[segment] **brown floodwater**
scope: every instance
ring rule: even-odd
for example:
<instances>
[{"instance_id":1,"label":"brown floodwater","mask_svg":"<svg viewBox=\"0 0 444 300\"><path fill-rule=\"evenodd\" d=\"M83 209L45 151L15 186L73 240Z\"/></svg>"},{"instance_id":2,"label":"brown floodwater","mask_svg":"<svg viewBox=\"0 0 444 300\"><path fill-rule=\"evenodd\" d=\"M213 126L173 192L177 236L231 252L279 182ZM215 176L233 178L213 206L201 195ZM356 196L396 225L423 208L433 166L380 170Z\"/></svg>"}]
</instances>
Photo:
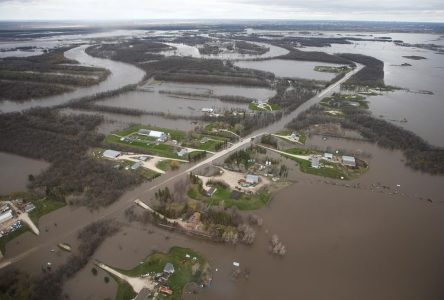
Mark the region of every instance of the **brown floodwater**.
<instances>
[{"instance_id":1,"label":"brown floodwater","mask_svg":"<svg viewBox=\"0 0 444 300\"><path fill-rule=\"evenodd\" d=\"M442 177L421 174L404 166L401 153L382 149L374 145L363 142L329 138L326 142L316 135L309 139L308 144L365 153L370 166L369 171L357 180L348 181L331 180L304 174L290 161L292 185L276 193L270 206L254 212L264 218L264 225L258 231L256 242L253 246L229 246L195 239L148 225L137 223L128 224L123 216L124 208L130 206L135 198L149 200L153 194L147 190L154 183L147 183L125 194L121 200L107 208L92 212L84 208L66 207L42 218L39 225L42 229L42 235L37 239L28 234L20 237L7 246L7 258L38 246L30 255L14 265L38 273L42 264L51 261L56 265L63 262L66 254L59 255L49 252L59 242L68 242L76 246L75 234L82 226L105 216L123 223L121 231L115 236L107 239L97 251L93 258L119 268L129 269L135 266L154 250L166 251L173 246L190 247L206 256L216 272L211 286L199 292L198 299L267 299L278 296L282 299L442 299L444 292L441 282L444 271L444 237L441 232L444 225L444 201L441 195L444 181ZM117 286L112 282L105 285L102 272L96 278L91 274L91 263L67 283L64 290L72 299L102 299L113 295ZM288 250L285 257L274 257L268 253L268 241L273 233L278 235ZM248 279L233 280L230 276L233 261L239 262L244 270L248 269L251 273ZM384 189L373 186L378 183L388 187Z\"/></svg>"},{"instance_id":2,"label":"brown floodwater","mask_svg":"<svg viewBox=\"0 0 444 300\"><path fill-rule=\"evenodd\" d=\"M36 160L24 157L18 155L0 152L0 195L4 195L15 192L19 192L25 190L29 180L28 176L31 174L36 176L49 166L49 163L40 160Z\"/></svg>"},{"instance_id":3,"label":"brown floodwater","mask_svg":"<svg viewBox=\"0 0 444 300\"><path fill-rule=\"evenodd\" d=\"M256 87L248 87L232 85L206 84L162 82L160 83L147 85L143 88L151 90L150 92L137 90L107 98L96 103L98 104L113 107L119 107L135 109L150 112L164 113L176 115L193 116L201 116L205 114L202 110L204 108L211 108L219 112L228 111L232 109L244 110L248 109L248 103L242 103L224 102L219 100L217 96L238 96L264 100L273 96L277 93L272 89ZM185 96L169 94L162 92L175 93L195 94L203 96Z\"/></svg>"}]
</instances>

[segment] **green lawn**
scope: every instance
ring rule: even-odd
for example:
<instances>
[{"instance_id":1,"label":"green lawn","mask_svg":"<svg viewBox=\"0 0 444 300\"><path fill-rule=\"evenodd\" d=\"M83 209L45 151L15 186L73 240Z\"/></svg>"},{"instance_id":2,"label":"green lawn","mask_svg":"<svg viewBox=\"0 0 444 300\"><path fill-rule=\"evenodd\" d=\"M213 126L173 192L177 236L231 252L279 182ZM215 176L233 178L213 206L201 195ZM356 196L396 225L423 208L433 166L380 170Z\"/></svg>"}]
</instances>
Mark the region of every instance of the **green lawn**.
<instances>
[{"instance_id":1,"label":"green lawn","mask_svg":"<svg viewBox=\"0 0 444 300\"><path fill-rule=\"evenodd\" d=\"M107 145L120 145L131 148L136 149L134 151L141 150L145 153L165 157L174 158L178 158L176 151L174 147L166 144L161 143L157 145L154 143L147 144L145 143L134 141L136 142L129 143L121 141L119 137L112 135L108 135L103 142Z\"/></svg>"},{"instance_id":2,"label":"green lawn","mask_svg":"<svg viewBox=\"0 0 444 300\"><path fill-rule=\"evenodd\" d=\"M342 94L336 93L329 97L325 97L320 103L321 105L325 107L338 109L342 108L343 105L350 105L350 103L356 103L360 105L358 106L365 109L369 109L368 102L368 101L364 100L367 98L363 96L358 94Z\"/></svg>"},{"instance_id":3,"label":"green lawn","mask_svg":"<svg viewBox=\"0 0 444 300\"><path fill-rule=\"evenodd\" d=\"M217 185L217 190L211 198L204 195L200 193L197 184L190 187L187 194L190 198L201 201L207 203L211 205L217 205L223 202L225 208L229 208L234 206L241 210L253 210L258 209L264 206L268 203L271 198L270 192L259 192L251 195L243 194L240 198L236 200L231 197L232 190L228 188L221 185Z\"/></svg>"},{"instance_id":4,"label":"green lawn","mask_svg":"<svg viewBox=\"0 0 444 300\"><path fill-rule=\"evenodd\" d=\"M333 67L335 66L316 66L315 65L314 70L318 72L337 73L348 72L353 68L351 68L347 66Z\"/></svg>"},{"instance_id":5,"label":"green lawn","mask_svg":"<svg viewBox=\"0 0 444 300\"><path fill-rule=\"evenodd\" d=\"M67 204L63 202L51 199L45 198L40 199L31 202L37 207L34 210L29 213L29 215L32 221L38 226L38 222L40 218L40 217L53 211L63 207Z\"/></svg>"},{"instance_id":6,"label":"green lawn","mask_svg":"<svg viewBox=\"0 0 444 300\"><path fill-rule=\"evenodd\" d=\"M173 291L173 295L165 298L177 299L181 299L183 287L190 282L200 282L202 273L204 270L206 263L205 259L198 253L190 249L178 247L172 247L168 253L155 253L147 257L143 263L130 270L119 270L119 272L129 276L135 277L152 272L158 273L163 271L165 264L169 262L173 264L175 271L168 279L167 284ZM193 273L192 268L195 263L198 263L197 271ZM186 254L190 254L191 258L186 258ZM196 257L196 261L192 261L192 257ZM126 299L124 298L116 298L117 299Z\"/></svg>"},{"instance_id":7,"label":"green lawn","mask_svg":"<svg viewBox=\"0 0 444 300\"><path fill-rule=\"evenodd\" d=\"M128 283L115 276L110 274L110 275L116 282L118 286L117 293L116 292L115 300L125 300L134 299L137 295L132 288Z\"/></svg>"},{"instance_id":8,"label":"green lawn","mask_svg":"<svg viewBox=\"0 0 444 300\"><path fill-rule=\"evenodd\" d=\"M126 136L136 132L140 129L144 129L160 131L167 133L169 133L172 140L177 140L179 141L185 138L186 134L184 131L162 128L153 126L145 125L135 125L121 131L115 132L113 133L120 136Z\"/></svg>"}]
</instances>

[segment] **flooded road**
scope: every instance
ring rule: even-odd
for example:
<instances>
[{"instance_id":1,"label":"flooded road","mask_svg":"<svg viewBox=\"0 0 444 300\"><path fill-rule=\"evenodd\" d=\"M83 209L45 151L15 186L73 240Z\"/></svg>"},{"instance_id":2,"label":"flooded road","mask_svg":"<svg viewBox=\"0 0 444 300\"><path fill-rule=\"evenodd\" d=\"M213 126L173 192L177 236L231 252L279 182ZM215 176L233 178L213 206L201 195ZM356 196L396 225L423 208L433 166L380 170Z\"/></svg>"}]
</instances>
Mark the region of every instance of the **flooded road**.
<instances>
[{"instance_id":1,"label":"flooded road","mask_svg":"<svg viewBox=\"0 0 444 300\"><path fill-rule=\"evenodd\" d=\"M6 153L0 152L0 195L6 195L10 193L23 191L26 190L26 187L29 182L29 175L38 175L49 166L49 163L42 161L28 158L17 155Z\"/></svg>"},{"instance_id":2,"label":"flooded road","mask_svg":"<svg viewBox=\"0 0 444 300\"><path fill-rule=\"evenodd\" d=\"M142 70L131 65L106 59L92 57L85 53L85 49L90 45L83 45L69 50L65 52L65 57L78 61L81 65L104 68L111 71L111 73L106 80L94 86L83 88L79 88L72 92L40 99L22 102L4 101L0 101L0 112L6 113L9 112L20 111L34 107L42 107L53 106L66 103L71 100L80 98L86 96L90 96L102 92L118 89L129 84L136 84L142 79L145 74Z\"/></svg>"}]
</instances>

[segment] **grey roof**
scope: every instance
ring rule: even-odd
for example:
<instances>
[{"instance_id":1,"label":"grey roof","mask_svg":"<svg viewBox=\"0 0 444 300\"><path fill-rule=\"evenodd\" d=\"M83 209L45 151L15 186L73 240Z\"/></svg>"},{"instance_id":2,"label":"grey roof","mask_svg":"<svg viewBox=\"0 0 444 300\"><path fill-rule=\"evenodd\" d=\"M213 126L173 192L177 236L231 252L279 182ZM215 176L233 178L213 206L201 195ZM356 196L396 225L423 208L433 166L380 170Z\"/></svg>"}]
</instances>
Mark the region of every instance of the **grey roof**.
<instances>
[{"instance_id":1,"label":"grey roof","mask_svg":"<svg viewBox=\"0 0 444 300\"><path fill-rule=\"evenodd\" d=\"M134 300L144 300L149 299L150 294L150 290L148 288L144 287L145 288L142 288Z\"/></svg>"},{"instance_id":2,"label":"grey roof","mask_svg":"<svg viewBox=\"0 0 444 300\"><path fill-rule=\"evenodd\" d=\"M355 158L351 156L342 156L342 160L344 161L351 162L355 162Z\"/></svg>"},{"instance_id":3,"label":"grey roof","mask_svg":"<svg viewBox=\"0 0 444 300\"><path fill-rule=\"evenodd\" d=\"M246 177L246 181L249 182L257 183L259 181L259 177L256 175L248 174Z\"/></svg>"},{"instance_id":4,"label":"grey roof","mask_svg":"<svg viewBox=\"0 0 444 300\"><path fill-rule=\"evenodd\" d=\"M104 157L113 158L114 158L118 157L121 153L121 152L113 150L107 149L109 150L105 150L103 154Z\"/></svg>"},{"instance_id":5,"label":"grey roof","mask_svg":"<svg viewBox=\"0 0 444 300\"><path fill-rule=\"evenodd\" d=\"M140 161L136 162L131 166L132 171L133 170L135 170L142 166L144 164Z\"/></svg>"},{"instance_id":6,"label":"grey roof","mask_svg":"<svg viewBox=\"0 0 444 300\"><path fill-rule=\"evenodd\" d=\"M166 263L166 264L163 271L166 273L170 273L171 274L175 272L175 270L173 264L169 263Z\"/></svg>"}]
</instances>

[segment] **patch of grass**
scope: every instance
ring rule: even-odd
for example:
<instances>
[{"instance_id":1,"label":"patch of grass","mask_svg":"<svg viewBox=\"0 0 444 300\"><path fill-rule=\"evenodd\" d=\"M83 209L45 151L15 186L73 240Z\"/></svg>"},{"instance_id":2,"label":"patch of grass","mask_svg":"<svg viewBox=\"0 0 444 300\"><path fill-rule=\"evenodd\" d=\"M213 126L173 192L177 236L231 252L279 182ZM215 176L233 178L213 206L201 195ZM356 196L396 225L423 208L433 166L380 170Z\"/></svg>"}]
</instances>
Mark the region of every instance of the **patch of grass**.
<instances>
[{"instance_id":1,"label":"patch of grass","mask_svg":"<svg viewBox=\"0 0 444 300\"><path fill-rule=\"evenodd\" d=\"M347 66L333 67L335 66L316 66L315 65L314 70L318 72L337 73L346 73L353 69Z\"/></svg>"},{"instance_id":2,"label":"patch of grass","mask_svg":"<svg viewBox=\"0 0 444 300\"><path fill-rule=\"evenodd\" d=\"M112 135L108 135L103 142L107 145L121 145L126 147L136 149L134 151L141 150L146 153L159 156L173 158L178 158L175 148L173 146L161 143L160 142L157 146L154 142L149 144L135 141L136 142L129 143L121 141L119 137Z\"/></svg>"},{"instance_id":3,"label":"patch of grass","mask_svg":"<svg viewBox=\"0 0 444 300\"><path fill-rule=\"evenodd\" d=\"M45 197L45 198L40 199L32 202L35 206L36 208L32 211L29 214L29 216L33 222L37 225L40 218L44 215L63 207L67 204L65 203L57 200L51 199Z\"/></svg>"},{"instance_id":4,"label":"patch of grass","mask_svg":"<svg viewBox=\"0 0 444 300\"><path fill-rule=\"evenodd\" d=\"M270 111L268 105L264 106L267 108L261 108L255 103L250 103L249 105L249 109L257 111ZM279 104L278 104L272 103L274 104L269 104L271 107L272 111L280 110L281 108Z\"/></svg>"},{"instance_id":5,"label":"patch of grass","mask_svg":"<svg viewBox=\"0 0 444 300\"><path fill-rule=\"evenodd\" d=\"M242 196L238 199L234 199L231 197L232 191L230 188L217 184L217 189L211 198L202 194L199 190L198 186L196 185L191 186L187 193L188 197L200 201L207 203L211 205L217 205L223 202L225 208L229 208L234 206L241 210L253 210L258 209L265 206L269 202L271 198L271 194L266 191L262 191L252 194L248 194L242 193Z\"/></svg>"},{"instance_id":6,"label":"patch of grass","mask_svg":"<svg viewBox=\"0 0 444 300\"><path fill-rule=\"evenodd\" d=\"M123 300L134 299L137 295L137 294L130 285L126 282L115 276L110 274L111 277L116 281L118 288L117 287L117 292L115 298L115 300Z\"/></svg>"},{"instance_id":7,"label":"patch of grass","mask_svg":"<svg viewBox=\"0 0 444 300\"><path fill-rule=\"evenodd\" d=\"M29 231L29 229L27 225L23 225L22 227L12 232L7 235L0 238L0 250L5 256L6 250L6 244L10 241L11 241L20 235L28 231Z\"/></svg>"},{"instance_id":8,"label":"patch of grass","mask_svg":"<svg viewBox=\"0 0 444 300\"><path fill-rule=\"evenodd\" d=\"M167 284L173 291L172 299L181 299L183 287L190 282L195 282L199 283L202 273L204 270L206 263L205 259L198 253L190 249L178 247L172 247L168 253L155 253L147 257L143 263L138 265L133 270L120 270L118 271L128 276L137 277L150 272L161 273L166 263L172 263L176 271L168 278ZM193 273L193 265L198 264L194 267L196 271ZM186 254L190 255L192 258L186 258ZM115 298L118 299L133 299L131 298ZM192 260L193 257L197 257L195 261Z\"/></svg>"},{"instance_id":9,"label":"patch of grass","mask_svg":"<svg viewBox=\"0 0 444 300\"><path fill-rule=\"evenodd\" d=\"M159 161L156 165L156 167L164 171L166 171L170 170L171 166L171 161L169 160L161 160L163 161Z\"/></svg>"},{"instance_id":10,"label":"patch of grass","mask_svg":"<svg viewBox=\"0 0 444 300\"><path fill-rule=\"evenodd\" d=\"M186 133L183 131L171 129L162 128L153 126L145 125L135 125L120 131L114 133L117 135L122 136L126 136L136 132L136 134L139 129L146 129L150 130L161 131L167 133L169 133L172 140L176 140L180 141L186 137Z\"/></svg>"},{"instance_id":11,"label":"patch of grass","mask_svg":"<svg viewBox=\"0 0 444 300\"><path fill-rule=\"evenodd\" d=\"M345 106L358 106L361 108L368 109L369 107L365 97L359 94L346 94L334 93L333 95L329 97L325 97L319 104L325 107L339 109Z\"/></svg>"}]
</instances>

